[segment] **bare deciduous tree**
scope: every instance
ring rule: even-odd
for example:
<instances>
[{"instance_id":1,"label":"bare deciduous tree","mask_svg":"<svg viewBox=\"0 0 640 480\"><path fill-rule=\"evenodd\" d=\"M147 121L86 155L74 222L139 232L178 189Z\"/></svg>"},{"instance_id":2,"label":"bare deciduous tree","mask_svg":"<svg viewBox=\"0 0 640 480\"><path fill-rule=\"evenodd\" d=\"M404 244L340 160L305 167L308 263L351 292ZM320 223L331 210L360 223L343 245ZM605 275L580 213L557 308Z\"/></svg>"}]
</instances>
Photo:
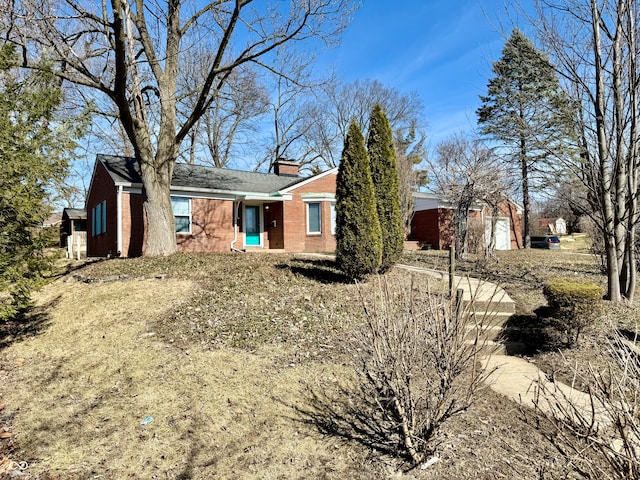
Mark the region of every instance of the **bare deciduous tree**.
<instances>
[{"instance_id":1,"label":"bare deciduous tree","mask_svg":"<svg viewBox=\"0 0 640 480\"><path fill-rule=\"evenodd\" d=\"M290 2L260 3L249 0L224 0L199 3L180 0L152 2L145 0L106 0L97 3L83 0L66 0L56 4L34 0L3 2L2 11L7 40L21 47L24 66L36 67L33 61L42 51L53 57L55 73L61 78L106 98L115 106L140 168L143 186L145 212L148 228L145 252L150 255L168 255L176 250L175 229L170 200L170 182L181 145L204 114L216 101L229 78L243 65L269 63L280 46L317 40L331 43L345 26L353 5L352 0L294 0ZM185 91L179 81L180 70L196 48L208 48L212 53L207 70L191 91ZM185 99L193 100L192 107L185 106Z\"/></svg>"},{"instance_id":2,"label":"bare deciduous tree","mask_svg":"<svg viewBox=\"0 0 640 480\"><path fill-rule=\"evenodd\" d=\"M466 251L466 242L468 223L468 214L474 202L481 202L492 206L493 218L491 237L487 244L495 246L495 221L497 217L498 205L507 198L508 188L506 179L498 158L481 140L466 137L463 133L458 133L438 145L434 159L428 162L432 182L429 187L435 192L444 195L455 205L455 252L457 257L462 256Z\"/></svg>"},{"instance_id":3,"label":"bare deciduous tree","mask_svg":"<svg viewBox=\"0 0 640 480\"><path fill-rule=\"evenodd\" d=\"M309 134L309 138L314 147L318 157L322 159L326 166L332 168L338 165L343 144L351 120L355 119L356 123L360 125L366 138L370 113L373 109L374 105L379 104L386 112L393 131L401 130L405 131L412 127L416 132L422 115L422 103L417 93L403 94L397 90L386 86L378 81L366 80L360 80L352 83L342 84L331 82L326 84L318 94L315 108L309 111L310 120L312 125Z\"/></svg>"},{"instance_id":4,"label":"bare deciduous tree","mask_svg":"<svg viewBox=\"0 0 640 480\"><path fill-rule=\"evenodd\" d=\"M533 21L545 46L554 59L566 90L579 108L575 121L580 157L564 165L573 170L587 188L593 219L602 231L605 246L608 282L608 298L613 301L633 300L636 286L636 260L635 235L638 218L638 171L640 77L638 71L638 3L630 0L579 1L573 0L558 0L552 2L536 0L537 16Z\"/></svg>"},{"instance_id":5,"label":"bare deciduous tree","mask_svg":"<svg viewBox=\"0 0 640 480\"><path fill-rule=\"evenodd\" d=\"M186 140L188 149L180 155L189 163L209 164L218 168L226 167L231 160L244 155L244 151L258 148L258 143L254 140L257 135L260 117L267 112L268 94L261 82L254 68L244 65L231 73L223 87L216 92L217 97L194 126ZM185 82L184 91L197 91L197 84L202 78L212 61L211 52L204 52L193 57L193 64L188 64L181 72L181 81ZM197 97L193 96L190 103L185 99L188 110L194 107Z\"/></svg>"},{"instance_id":6,"label":"bare deciduous tree","mask_svg":"<svg viewBox=\"0 0 640 480\"><path fill-rule=\"evenodd\" d=\"M294 160L301 165L316 169L318 156L309 138L312 122L309 113L314 107L314 91L330 83L332 79L312 78L311 65L315 57L307 55L303 57L289 53L284 53L278 61L280 75L275 76L271 85L272 97L268 107L268 114L273 128L272 133L264 147L265 153L257 169L264 164L271 170L275 161L281 158Z\"/></svg>"},{"instance_id":7,"label":"bare deciduous tree","mask_svg":"<svg viewBox=\"0 0 640 480\"><path fill-rule=\"evenodd\" d=\"M400 204L401 208L403 225L405 230L405 234L409 235L414 211L414 192L427 183L427 172L421 168L421 164L425 161L426 155L424 145L426 138L425 134L418 136L415 123L409 126L406 132L401 129L397 129L394 133L394 142L396 150L399 181Z\"/></svg>"}]
</instances>

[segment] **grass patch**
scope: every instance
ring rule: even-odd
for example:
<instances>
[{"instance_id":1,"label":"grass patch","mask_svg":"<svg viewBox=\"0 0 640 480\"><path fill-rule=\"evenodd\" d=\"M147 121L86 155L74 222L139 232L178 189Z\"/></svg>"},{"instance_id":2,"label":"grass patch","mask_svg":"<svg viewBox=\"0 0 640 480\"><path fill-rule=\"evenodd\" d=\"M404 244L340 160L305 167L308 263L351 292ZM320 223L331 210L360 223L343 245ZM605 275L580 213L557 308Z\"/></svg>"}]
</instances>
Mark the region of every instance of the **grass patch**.
<instances>
[{"instance_id":1,"label":"grass patch","mask_svg":"<svg viewBox=\"0 0 640 480\"><path fill-rule=\"evenodd\" d=\"M180 254L167 258L118 259L91 263L48 285L38 296L31 329L0 344L0 402L7 405L0 413L0 425L14 433L10 443L0 443L0 455L30 463L24 478L43 479L125 478L261 478L367 479L396 477L397 462L366 443L356 442L324 428L323 413L342 410L342 403L314 403L309 391L328 399L340 398L341 389L352 375L350 341L354 327L363 319L356 286L346 282L330 260L290 255L212 255ZM553 448L521 421L514 405L487 390L467 414L449 425L438 448L441 461L429 469L407 472L402 478L441 479L540 478L541 462L553 473L562 470ZM569 270L597 277L594 260L583 256L556 257L566 252L499 252L497 263L485 263L473 258L459 264L459 271L503 284L513 297L527 299L522 308L532 311L545 301L540 289L545 277ZM447 270L447 251L407 255L406 263ZM417 275L416 289L425 292L429 277ZM389 276L412 275L395 268ZM146 416L154 419L142 426Z\"/></svg>"}]
</instances>

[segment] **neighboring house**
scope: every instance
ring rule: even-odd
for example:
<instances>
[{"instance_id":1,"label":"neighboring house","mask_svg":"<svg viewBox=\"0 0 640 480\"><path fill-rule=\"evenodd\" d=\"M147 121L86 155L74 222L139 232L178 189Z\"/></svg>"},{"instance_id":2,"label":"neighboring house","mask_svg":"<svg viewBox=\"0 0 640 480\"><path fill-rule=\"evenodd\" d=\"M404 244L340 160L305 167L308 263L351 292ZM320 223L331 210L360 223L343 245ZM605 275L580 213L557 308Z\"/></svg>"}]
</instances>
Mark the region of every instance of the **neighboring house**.
<instances>
[{"instance_id":1,"label":"neighboring house","mask_svg":"<svg viewBox=\"0 0 640 480\"><path fill-rule=\"evenodd\" d=\"M87 239L86 228L87 218L86 211L82 209L65 208L62 213L60 228L60 246L67 248L69 257L77 256L78 249L82 253L86 253Z\"/></svg>"},{"instance_id":2,"label":"neighboring house","mask_svg":"<svg viewBox=\"0 0 640 480\"><path fill-rule=\"evenodd\" d=\"M411 231L407 240L418 242L423 248L448 249L453 242L455 231L454 219L455 215L455 205L446 196L426 193L414 193L414 213L411 223ZM518 249L522 244L522 227L521 223L522 209L515 203L506 201L498 207L500 211L496 224L496 250L503 250ZM468 240L475 243L477 247L483 248L489 240L491 228L491 209L485 204L476 201L471 207L468 218L469 223ZM474 228L474 222L479 228Z\"/></svg>"},{"instance_id":3,"label":"neighboring house","mask_svg":"<svg viewBox=\"0 0 640 480\"><path fill-rule=\"evenodd\" d=\"M337 168L306 178L299 176L298 164L279 160L274 167L274 174L259 173L176 163L171 186L171 198L176 227L176 238L179 251L198 252L227 252L233 250L265 250L289 252L310 252L331 251L335 249L335 191ZM139 256L143 254L147 229L143 206L142 184L138 165L133 158L97 155L86 205L88 215L87 256Z\"/></svg>"},{"instance_id":4,"label":"neighboring house","mask_svg":"<svg viewBox=\"0 0 640 480\"><path fill-rule=\"evenodd\" d=\"M565 235L568 233L567 222L563 218L559 217L555 221L548 218L543 218L539 220L540 230L544 234L561 235Z\"/></svg>"},{"instance_id":5,"label":"neighboring house","mask_svg":"<svg viewBox=\"0 0 640 480\"><path fill-rule=\"evenodd\" d=\"M59 211L58 212L54 212L43 222L42 227L44 228L59 227L62 221L62 213L63 212Z\"/></svg>"}]
</instances>

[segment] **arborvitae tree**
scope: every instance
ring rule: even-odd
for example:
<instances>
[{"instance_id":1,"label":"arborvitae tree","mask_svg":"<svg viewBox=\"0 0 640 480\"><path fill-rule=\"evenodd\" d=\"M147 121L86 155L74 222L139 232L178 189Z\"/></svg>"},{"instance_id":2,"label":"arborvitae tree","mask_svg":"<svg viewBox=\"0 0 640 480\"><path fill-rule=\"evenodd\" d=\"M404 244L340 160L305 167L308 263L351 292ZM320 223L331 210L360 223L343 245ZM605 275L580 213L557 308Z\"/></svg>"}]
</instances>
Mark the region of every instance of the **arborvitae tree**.
<instances>
[{"instance_id":1,"label":"arborvitae tree","mask_svg":"<svg viewBox=\"0 0 640 480\"><path fill-rule=\"evenodd\" d=\"M336 260L338 267L352 280L362 280L368 275L377 272L381 266L382 254L381 230L376 209L375 193L370 170L370 163L365 147L364 137L358 125L352 120L345 141L341 161L338 172L336 190Z\"/></svg>"},{"instance_id":2,"label":"arborvitae tree","mask_svg":"<svg viewBox=\"0 0 640 480\"><path fill-rule=\"evenodd\" d=\"M519 29L515 29L503 48L501 59L493 64L494 77L489 81L487 96L480 96L482 104L477 113L482 133L502 143L505 161L519 171L522 189L523 213L523 238L526 249L530 246L530 190L535 187L536 178L544 170L550 159L563 153L566 149L570 120L570 103L563 94L554 68L545 54L537 49Z\"/></svg>"},{"instance_id":3,"label":"arborvitae tree","mask_svg":"<svg viewBox=\"0 0 640 480\"><path fill-rule=\"evenodd\" d=\"M31 291L42 282L43 274L50 266L49 258L42 252L52 240L40 227L50 212L50 191L63 180L68 168L69 156L77 146L71 140L77 125L72 119L54 122L54 114L62 101L62 91L52 75L41 72L21 77L18 71L9 67L16 59L13 47L5 45L0 48L0 293L0 321L10 318L28 305Z\"/></svg>"},{"instance_id":4,"label":"arborvitae tree","mask_svg":"<svg viewBox=\"0 0 640 480\"><path fill-rule=\"evenodd\" d=\"M386 271L398 261L404 249L404 232L400 202L398 170L392 130L385 112L380 105L376 103L371 114L367 144L367 149L371 166L371 175L375 192L377 212L382 234L382 255L381 272Z\"/></svg>"}]
</instances>

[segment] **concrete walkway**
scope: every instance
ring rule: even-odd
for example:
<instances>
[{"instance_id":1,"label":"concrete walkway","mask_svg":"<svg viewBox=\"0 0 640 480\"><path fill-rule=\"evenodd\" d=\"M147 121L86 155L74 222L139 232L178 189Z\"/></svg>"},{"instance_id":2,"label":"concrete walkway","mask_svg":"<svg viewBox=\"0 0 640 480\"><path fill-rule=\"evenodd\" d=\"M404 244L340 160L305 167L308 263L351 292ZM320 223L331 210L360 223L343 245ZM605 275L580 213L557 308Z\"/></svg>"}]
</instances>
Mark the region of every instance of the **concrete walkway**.
<instances>
[{"instance_id":1,"label":"concrete walkway","mask_svg":"<svg viewBox=\"0 0 640 480\"><path fill-rule=\"evenodd\" d=\"M488 380L490 388L512 400L525 406L533 408L536 404L545 414L566 415L590 415L592 410L591 399L589 395L560 382L549 380L546 374L535 365L523 358L510 355L493 353L482 359L483 367L493 371ZM463 290L463 302L472 302L477 315L485 317L490 314L501 318L495 328L499 329L509 316L515 313L515 303L502 288L490 282L463 276L454 276L454 288ZM428 275L439 280L448 281L448 273L431 269L401 264L395 266L411 272ZM603 415L603 406L593 405L599 422L606 422ZM328 255L317 255L326 258L336 258ZM544 398L538 395L546 391Z\"/></svg>"},{"instance_id":2,"label":"concrete walkway","mask_svg":"<svg viewBox=\"0 0 640 480\"><path fill-rule=\"evenodd\" d=\"M515 304L509 296L503 289L492 283L485 281L469 277L455 275L453 283L455 289L463 289L463 301L490 302L504 304ZM402 264L398 264L395 268L400 268L408 271L425 274L440 280L449 282L449 274L445 272Z\"/></svg>"},{"instance_id":3,"label":"concrete walkway","mask_svg":"<svg viewBox=\"0 0 640 480\"><path fill-rule=\"evenodd\" d=\"M561 415L583 415L588 419L592 411L591 399L589 395L560 382L548 379L547 375L534 364L521 357L495 353L482 358L483 368L493 372L488 379L490 388L515 402L531 408L537 407L546 414ZM511 314L515 313L515 303L503 289L492 283L468 277L454 276L454 287L463 289L463 301L473 301L474 308L483 308L486 312L475 312L481 315L491 314L498 315L504 311L502 325ZM413 272L425 274L444 281L448 281L449 274L439 271L406 265L397 265L397 267ZM599 422L605 422L603 405L593 405Z\"/></svg>"}]
</instances>

